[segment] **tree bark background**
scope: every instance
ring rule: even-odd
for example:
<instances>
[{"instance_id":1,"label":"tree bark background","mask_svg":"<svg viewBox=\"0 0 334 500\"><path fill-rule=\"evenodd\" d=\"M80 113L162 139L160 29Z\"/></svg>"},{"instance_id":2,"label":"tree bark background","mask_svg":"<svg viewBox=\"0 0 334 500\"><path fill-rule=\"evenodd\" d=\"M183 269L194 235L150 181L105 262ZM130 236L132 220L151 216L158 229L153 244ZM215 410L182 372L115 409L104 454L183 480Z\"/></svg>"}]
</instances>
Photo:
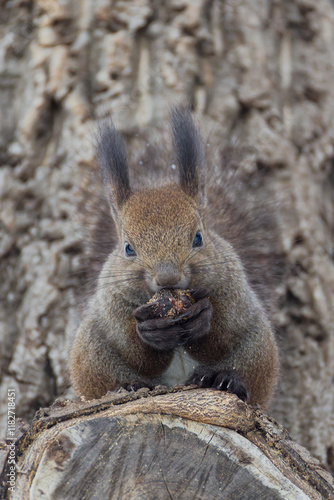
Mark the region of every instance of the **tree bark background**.
<instances>
[{"instance_id":1,"label":"tree bark background","mask_svg":"<svg viewBox=\"0 0 334 500\"><path fill-rule=\"evenodd\" d=\"M48 405L58 396L68 393L68 341L75 328L77 291L83 282L79 272L87 235L77 209L84 200L83 187L89 185L95 163L93 143L97 117L110 113L128 139L129 147L138 145L137 130L148 127L153 131L150 140L160 141L160 130L166 123L169 105L180 100L191 102L201 120L210 148L218 147L237 136L242 144L256 148L256 167L265 176L267 185L285 200L280 210L282 247L289 260L288 276L280 288L280 310L277 330L282 353L282 375L271 413L279 422L287 427L293 437L334 470L334 267L333 263L334 207L334 86L334 5L328 0L225 0L170 1L152 0L106 1L78 0L0 1L0 257L1 281L0 294L1 376L0 402L2 431L5 435L7 389L15 387L17 416L30 418L39 407Z\"/></svg>"}]
</instances>

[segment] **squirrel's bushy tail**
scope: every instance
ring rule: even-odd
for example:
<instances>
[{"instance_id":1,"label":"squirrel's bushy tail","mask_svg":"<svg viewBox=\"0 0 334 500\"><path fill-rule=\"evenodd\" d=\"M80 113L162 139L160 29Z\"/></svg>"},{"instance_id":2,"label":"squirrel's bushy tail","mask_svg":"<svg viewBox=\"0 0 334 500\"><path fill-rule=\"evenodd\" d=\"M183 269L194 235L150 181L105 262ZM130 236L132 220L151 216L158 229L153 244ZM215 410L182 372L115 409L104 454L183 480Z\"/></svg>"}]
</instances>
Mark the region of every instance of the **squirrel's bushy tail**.
<instances>
[{"instance_id":1,"label":"squirrel's bushy tail","mask_svg":"<svg viewBox=\"0 0 334 500\"><path fill-rule=\"evenodd\" d=\"M270 316L274 313L277 300L276 292L285 272L285 261L282 250L278 214L278 208L279 202L270 185L270 177L261 171L252 169L248 171L240 166L248 152L244 153L242 148L227 145L220 153L220 161L213 166L207 181L207 215L209 225L221 236L231 243L242 261L250 283L265 306Z\"/></svg>"}]
</instances>

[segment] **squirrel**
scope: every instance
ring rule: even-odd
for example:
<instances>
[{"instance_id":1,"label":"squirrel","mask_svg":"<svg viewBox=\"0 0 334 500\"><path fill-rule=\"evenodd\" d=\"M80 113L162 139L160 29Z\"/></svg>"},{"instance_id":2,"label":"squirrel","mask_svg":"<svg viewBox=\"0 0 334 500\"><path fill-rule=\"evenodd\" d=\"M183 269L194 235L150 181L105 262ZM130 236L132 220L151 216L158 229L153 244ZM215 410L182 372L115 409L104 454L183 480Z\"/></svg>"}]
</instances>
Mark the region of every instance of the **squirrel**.
<instances>
[{"instance_id":1,"label":"squirrel","mask_svg":"<svg viewBox=\"0 0 334 500\"><path fill-rule=\"evenodd\" d=\"M224 236L224 227L219 235L209 225L205 175L206 162L203 142L188 108L173 108L171 114L172 137L179 177L178 181L136 189L131 186L124 140L111 121L101 125L97 143L97 157L117 234L118 242L101 269L96 289L87 306L85 314L75 335L70 354L70 378L76 394L90 399L103 397L107 392L123 387L130 391L157 385L194 384L204 388L211 388L236 394L243 401L267 407L272 397L279 373L279 354L274 332L263 300L252 284L246 268L234 247ZM191 289L195 301L187 311L187 319L151 317L149 299L162 288ZM215 226L220 227L215 215Z\"/></svg>"}]
</instances>

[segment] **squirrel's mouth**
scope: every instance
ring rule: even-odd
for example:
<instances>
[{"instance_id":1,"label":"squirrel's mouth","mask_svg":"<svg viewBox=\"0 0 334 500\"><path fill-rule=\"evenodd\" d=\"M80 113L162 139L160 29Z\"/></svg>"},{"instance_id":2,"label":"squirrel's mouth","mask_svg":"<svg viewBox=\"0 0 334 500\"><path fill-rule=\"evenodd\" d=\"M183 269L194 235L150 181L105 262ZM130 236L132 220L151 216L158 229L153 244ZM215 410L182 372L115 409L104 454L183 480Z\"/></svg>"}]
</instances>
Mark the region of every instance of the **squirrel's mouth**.
<instances>
[{"instance_id":1,"label":"squirrel's mouth","mask_svg":"<svg viewBox=\"0 0 334 500\"><path fill-rule=\"evenodd\" d=\"M177 279L165 279L163 280L158 277L153 277L151 276L147 278L147 282L152 293L155 293L159 291L164 288L173 289L187 289L190 281L188 277L182 272Z\"/></svg>"}]
</instances>

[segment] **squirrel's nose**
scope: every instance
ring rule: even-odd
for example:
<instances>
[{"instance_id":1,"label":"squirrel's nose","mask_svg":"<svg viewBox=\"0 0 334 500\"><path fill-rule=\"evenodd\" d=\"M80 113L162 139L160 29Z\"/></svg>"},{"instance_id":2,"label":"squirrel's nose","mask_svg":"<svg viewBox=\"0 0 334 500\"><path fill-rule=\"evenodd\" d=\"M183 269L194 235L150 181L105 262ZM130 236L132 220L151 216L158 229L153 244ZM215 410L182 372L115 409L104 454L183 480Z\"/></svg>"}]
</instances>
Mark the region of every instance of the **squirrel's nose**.
<instances>
[{"instance_id":1,"label":"squirrel's nose","mask_svg":"<svg viewBox=\"0 0 334 500\"><path fill-rule=\"evenodd\" d=\"M162 287L166 287L168 288L175 287L179 284L182 279L181 273L177 267L173 262L169 261L167 262L163 262L159 263L156 267L156 271L155 280L157 286Z\"/></svg>"}]
</instances>

